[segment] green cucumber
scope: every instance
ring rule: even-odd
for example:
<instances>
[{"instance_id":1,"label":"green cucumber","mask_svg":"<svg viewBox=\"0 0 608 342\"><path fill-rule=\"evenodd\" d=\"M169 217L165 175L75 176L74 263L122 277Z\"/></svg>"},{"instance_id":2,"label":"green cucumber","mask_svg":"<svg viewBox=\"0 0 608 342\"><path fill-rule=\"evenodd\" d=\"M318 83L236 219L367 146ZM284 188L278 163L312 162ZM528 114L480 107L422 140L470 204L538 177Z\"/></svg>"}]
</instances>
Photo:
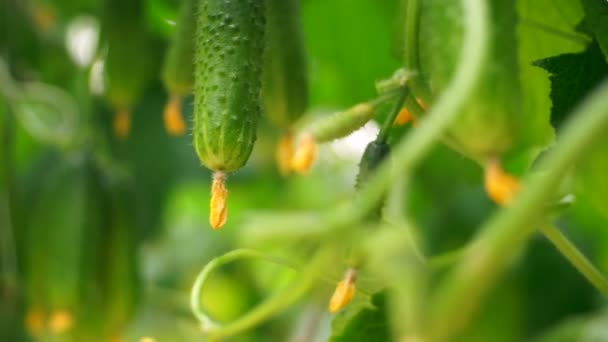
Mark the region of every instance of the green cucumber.
<instances>
[{"instance_id":1,"label":"green cucumber","mask_svg":"<svg viewBox=\"0 0 608 342\"><path fill-rule=\"evenodd\" d=\"M489 6L492 25L489 39L490 45L486 59L481 67L483 76L474 92L475 98L469 99L456 123L449 130L448 139L457 145L458 149L474 160L483 161L490 157L499 156L509 151L517 141L526 116L523 111L517 52L516 31L517 18L514 1L490 0ZM463 24L465 19L459 2L450 0L421 0L419 49L421 76L426 79L434 96L437 97L447 86L454 74L460 56L463 36Z\"/></svg>"},{"instance_id":2,"label":"green cucumber","mask_svg":"<svg viewBox=\"0 0 608 342\"><path fill-rule=\"evenodd\" d=\"M265 18L265 5L263 0L238 1L234 0L207 0L200 3L198 16L195 55L194 147L203 165L214 171L230 172L238 169L246 163L252 151L256 137L257 122L261 112L260 99L264 44Z\"/></svg>"},{"instance_id":3,"label":"green cucumber","mask_svg":"<svg viewBox=\"0 0 608 342\"><path fill-rule=\"evenodd\" d=\"M306 111L308 98L306 58L301 27L299 0L266 0L267 17L266 44L266 49L264 58L263 85L262 95L265 115L270 122L283 129L290 129L292 124Z\"/></svg>"},{"instance_id":4,"label":"green cucumber","mask_svg":"<svg viewBox=\"0 0 608 342\"><path fill-rule=\"evenodd\" d=\"M115 338L121 335L134 313L138 297L139 283L139 276L137 260L136 229L134 215L133 200L129 185L126 181L119 180L112 183L106 191L106 228L105 235L102 241L103 247L101 277L101 288L103 303L102 311L103 333L109 339Z\"/></svg>"},{"instance_id":5,"label":"green cucumber","mask_svg":"<svg viewBox=\"0 0 608 342\"><path fill-rule=\"evenodd\" d=\"M196 24L196 18L197 0L183 0L178 13L175 31L173 35L164 61L161 78L166 89L172 95L183 96L191 92L194 82L194 48Z\"/></svg>"},{"instance_id":6,"label":"green cucumber","mask_svg":"<svg viewBox=\"0 0 608 342\"><path fill-rule=\"evenodd\" d=\"M142 29L145 25L141 16L144 8L141 0L124 1L120 0L105 0L102 22L102 38L106 41L108 49L104 65L105 97L116 112L114 127L116 135L120 137L126 137L130 131L131 112L136 102L141 96L147 83L153 75L156 62L152 41L147 32Z\"/></svg>"},{"instance_id":7,"label":"green cucumber","mask_svg":"<svg viewBox=\"0 0 608 342\"><path fill-rule=\"evenodd\" d=\"M48 313L48 329L51 334L61 335L71 330L74 324L78 324L85 311L83 305L85 289L90 278L92 265L88 263L92 246L84 244L91 240L92 233L98 229L100 220L99 208L91 175L91 168L85 156L76 155L63 159L59 159L46 174L27 222L27 245L32 249L26 256L26 272L27 300L30 313L37 312Z\"/></svg>"}]
</instances>

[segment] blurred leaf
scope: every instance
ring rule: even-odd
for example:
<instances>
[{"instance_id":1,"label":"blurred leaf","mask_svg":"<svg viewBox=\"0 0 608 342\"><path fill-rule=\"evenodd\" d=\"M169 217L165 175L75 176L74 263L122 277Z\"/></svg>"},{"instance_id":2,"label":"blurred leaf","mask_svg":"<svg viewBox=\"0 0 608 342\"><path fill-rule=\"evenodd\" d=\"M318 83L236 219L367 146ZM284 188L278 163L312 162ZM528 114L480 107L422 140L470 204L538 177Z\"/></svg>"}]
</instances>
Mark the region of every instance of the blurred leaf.
<instances>
[{"instance_id":1,"label":"blurred leaf","mask_svg":"<svg viewBox=\"0 0 608 342\"><path fill-rule=\"evenodd\" d=\"M585 20L588 28L594 33L595 37L598 42L600 47L604 54L604 58L608 61L608 2L601 0L582 0L585 14Z\"/></svg>"},{"instance_id":2,"label":"blurred leaf","mask_svg":"<svg viewBox=\"0 0 608 342\"><path fill-rule=\"evenodd\" d=\"M348 306L336 316L332 322L332 334L329 341L333 342L380 341L392 341L387 315L386 317L385 292L380 292L373 295L371 302L374 308L362 305L353 307Z\"/></svg>"},{"instance_id":3,"label":"blurred leaf","mask_svg":"<svg viewBox=\"0 0 608 342\"><path fill-rule=\"evenodd\" d=\"M547 73L534 67L532 63L536 60L559 54L581 50L586 42L585 38L576 32L574 28L581 21L583 14L579 1L565 0L517 0L517 7L519 21L517 30L518 46L518 54L521 88L523 96L523 115L522 120L528 128L516 150L532 146L536 146L521 155L514 155L508 156L511 165L507 166L514 171L520 172L528 168L530 163L544 147L553 141L553 128L549 125L551 116L550 84Z\"/></svg>"},{"instance_id":4,"label":"blurred leaf","mask_svg":"<svg viewBox=\"0 0 608 342\"><path fill-rule=\"evenodd\" d=\"M583 98L597 85L608 76L608 65L604 59L598 45L594 41L584 52L576 53L564 54L543 59L535 62L534 64L546 70L551 74L550 78L551 84L551 99L553 103L551 117L552 124L558 128L568 116L568 115Z\"/></svg>"}]
</instances>

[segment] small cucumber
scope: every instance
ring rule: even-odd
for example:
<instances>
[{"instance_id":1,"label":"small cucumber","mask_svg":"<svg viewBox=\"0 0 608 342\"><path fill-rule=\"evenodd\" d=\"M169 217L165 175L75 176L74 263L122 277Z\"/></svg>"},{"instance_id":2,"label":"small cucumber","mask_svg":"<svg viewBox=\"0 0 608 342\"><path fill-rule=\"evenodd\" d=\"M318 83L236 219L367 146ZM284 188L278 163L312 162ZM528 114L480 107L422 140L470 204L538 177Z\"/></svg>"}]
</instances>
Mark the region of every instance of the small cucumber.
<instances>
[{"instance_id":1,"label":"small cucumber","mask_svg":"<svg viewBox=\"0 0 608 342\"><path fill-rule=\"evenodd\" d=\"M265 8L263 0L238 1L234 0L209 0L201 2L198 16L195 57L194 145L201 162L208 168L215 171L232 172L243 166L250 156L256 137L257 122L260 115L260 99L264 44L265 18Z\"/></svg>"}]
</instances>

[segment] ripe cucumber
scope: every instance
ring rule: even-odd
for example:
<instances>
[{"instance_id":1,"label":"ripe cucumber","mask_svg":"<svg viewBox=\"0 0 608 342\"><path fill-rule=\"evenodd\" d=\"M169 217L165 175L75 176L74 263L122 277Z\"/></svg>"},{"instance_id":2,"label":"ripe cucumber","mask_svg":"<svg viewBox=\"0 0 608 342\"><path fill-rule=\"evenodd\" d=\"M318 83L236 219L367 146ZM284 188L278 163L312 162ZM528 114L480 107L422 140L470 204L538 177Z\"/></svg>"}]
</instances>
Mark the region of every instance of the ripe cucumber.
<instances>
[{"instance_id":1,"label":"ripe cucumber","mask_svg":"<svg viewBox=\"0 0 608 342\"><path fill-rule=\"evenodd\" d=\"M256 139L256 129L261 110L260 99L264 45L265 17L265 5L263 0L238 1L234 0L208 0L200 3L198 16L195 53L194 118L194 147L203 165L214 171L230 172L238 169L246 163L250 155Z\"/></svg>"}]
</instances>

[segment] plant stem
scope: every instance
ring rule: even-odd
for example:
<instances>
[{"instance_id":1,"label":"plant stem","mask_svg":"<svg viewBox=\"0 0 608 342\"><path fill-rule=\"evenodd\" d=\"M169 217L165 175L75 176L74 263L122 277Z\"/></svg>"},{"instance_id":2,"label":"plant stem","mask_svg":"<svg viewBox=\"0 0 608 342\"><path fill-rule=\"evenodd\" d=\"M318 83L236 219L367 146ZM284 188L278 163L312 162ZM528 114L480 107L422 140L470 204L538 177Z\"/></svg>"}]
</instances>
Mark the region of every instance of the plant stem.
<instances>
[{"instance_id":1,"label":"plant stem","mask_svg":"<svg viewBox=\"0 0 608 342\"><path fill-rule=\"evenodd\" d=\"M387 139L390 132L393 126L395 120L399 114L403 106L404 102L410 90L406 87L402 87L396 100L391 110L385 120L377 136L376 141L384 143Z\"/></svg>"},{"instance_id":2,"label":"plant stem","mask_svg":"<svg viewBox=\"0 0 608 342\"><path fill-rule=\"evenodd\" d=\"M406 69L414 71L415 73L412 78L411 83L412 91L415 95L415 96L420 98L427 104L431 104L431 96L430 91L425 81L420 75L419 44L419 32L420 22L421 0L408 0L407 4L405 22L404 61L404 65Z\"/></svg>"},{"instance_id":3,"label":"plant stem","mask_svg":"<svg viewBox=\"0 0 608 342\"><path fill-rule=\"evenodd\" d=\"M425 117L421 120L421 124L396 145L391 155L391 163L381 163L374 175L361 189L359 195L348 205L335 207L321 214L311 215L306 220L296 219L297 215L278 216L273 215L241 229L244 237L259 242L275 239L280 240L289 239L294 240L302 238L320 238L324 235L331 234L339 235L340 231L349 229L360 222L375 209L397 175L404 175L405 182L414 169L441 138L446 130L457 117L481 76L481 65L485 62L488 42L486 4L484 0L462 0L465 14L467 18L463 46L455 76L443 94ZM289 225L283 219L291 217Z\"/></svg>"},{"instance_id":4,"label":"plant stem","mask_svg":"<svg viewBox=\"0 0 608 342\"><path fill-rule=\"evenodd\" d=\"M544 224L540 229L543 234L572 265L601 293L608 296L608 281L600 272L571 241L554 226L549 224Z\"/></svg>"},{"instance_id":5,"label":"plant stem","mask_svg":"<svg viewBox=\"0 0 608 342\"><path fill-rule=\"evenodd\" d=\"M426 116L420 121L420 125L396 145L393 151L391 163L382 163L377 170L375 175L361 190L360 196L356 198L351 208L340 215L348 215L347 222L358 221L376 207L378 203L391 184L395 175L409 175L414 168L440 139L445 131L457 117L480 77L481 73L481 66L485 61L487 46L487 26L486 3L482 0L463 0L465 16L467 16L464 40L458 67L453 80L446 90Z\"/></svg>"},{"instance_id":6,"label":"plant stem","mask_svg":"<svg viewBox=\"0 0 608 342\"><path fill-rule=\"evenodd\" d=\"M283 290L256 307L239 319L226 325L221 326L212 320L204 311L201 306L200 295L203 285L213 270L225 264L244 258L260 258L284 266L292 268L292 264L281 259L271 257L257 251L249 249L240 249L229 252L210 261L201 271L197 277L192 288L190 298L190 306L193 313L201 323L204 331L210 335L211 339L220 339L237 334L258 324L272 315L277 313L292 304L300 298L311 288L318 277L323 266L327 264L330 250L326 248L316 253L308 265L304 268L294 286Z\"/></svg>"},{"instance_id":7,"label":"plant stem","mask_svg":"<svg viewBox=\"0 0 608 342\"><path fill-rule=\"evenodd\" d=\"M608 82L604 82L593 94L584 101L581 107L570 115L571 119L565 128L557 146L544 158L538 168L544 172L532 174L525 179L525 187L510 205L497 213L481 228L479 233L466 250L461 261L442 284L431 304L431 318L429 326L434 330L430 332L433 341L440 341L448 339L458 332L463 325L471 318L485 294L513 255L517 253L534 230L534 226L545 214L545 205L550 200L567 170L592 148L596 140L606 134L608 127L608 104L605 100L608 96Z\"/></svg>"}]
</instances>

